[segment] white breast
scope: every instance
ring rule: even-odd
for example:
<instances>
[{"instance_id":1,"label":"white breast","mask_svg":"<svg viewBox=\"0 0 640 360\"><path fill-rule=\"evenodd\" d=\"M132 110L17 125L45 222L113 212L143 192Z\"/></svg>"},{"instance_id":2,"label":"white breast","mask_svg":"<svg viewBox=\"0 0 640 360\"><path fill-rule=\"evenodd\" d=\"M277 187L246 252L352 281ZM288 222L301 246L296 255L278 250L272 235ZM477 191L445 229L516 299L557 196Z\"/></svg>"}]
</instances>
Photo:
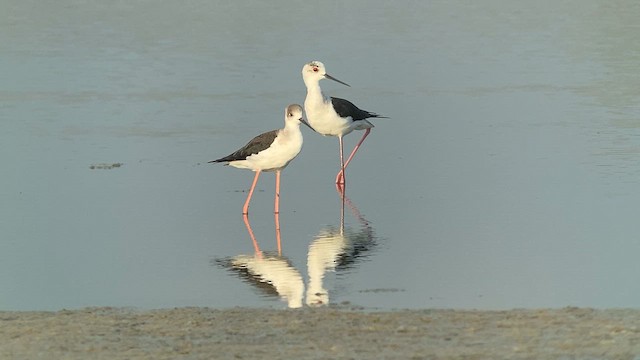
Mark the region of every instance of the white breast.
<instances>
[{"instance_id":1,"label":"white breast","mask_svg":"<svg viewBox=\"0 0 640 360\"><path fill-rule=\"evenodd\" d=\"M350 127L352 118L341 118L335 111L331 102L305 101L305 110L309 124L319 133L326 136L336 136L345 135L354 130Z\"/></svg>"}]
</instances>

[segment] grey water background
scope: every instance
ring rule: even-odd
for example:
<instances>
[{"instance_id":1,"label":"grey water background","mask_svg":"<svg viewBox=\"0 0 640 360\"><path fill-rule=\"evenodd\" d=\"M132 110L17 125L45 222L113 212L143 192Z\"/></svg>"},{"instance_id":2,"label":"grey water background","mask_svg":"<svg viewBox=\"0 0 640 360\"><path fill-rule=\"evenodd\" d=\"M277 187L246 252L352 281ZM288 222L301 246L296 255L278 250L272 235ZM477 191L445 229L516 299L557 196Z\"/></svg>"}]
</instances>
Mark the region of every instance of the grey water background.
<instances>
[{"instance_id":1,"label":"grey water background","mask_svg":"<svg viewBox=\"0 0 640 360\"><path fill-rule=\"evenodd\" d=\"M565 1L322 1L90 1L68 0L53 2L2 0L0 22L0 310L51 310L92 306L128 306L146 308L185 306L231 307L235 306L286 307L279 299L267 296L216 265L216 260L254 251L240 213L253 173L205 162L232 152L258 133L281 127L285 105L304 102L305 90L300 71L306 61L323 60L330 74L352 85L351 89L327 80L320 83L326 93L349 99L362 108L391 117L379 120L347 172L347 195L370 224L372 248L347 269L326 273L325 284L333 304L346 302L371 308L438 308L638 307L640 303L640 22L640 4L636 1L573 0ZM304 128L304 150L282 174L281 223L284 254L305 278L309 244L321 233L340 224L340 201L333 184L338 165L338 139L321 137ZM274 251L273 198L274 176L263 174L252 203L249 219L262 248ZM347 209L346 228L355 233L364 227ZM345 138L349 151L361 134L356 132ZM99 170L95 165L121 163L120 167Z\"/></svg>"}]
</instances>

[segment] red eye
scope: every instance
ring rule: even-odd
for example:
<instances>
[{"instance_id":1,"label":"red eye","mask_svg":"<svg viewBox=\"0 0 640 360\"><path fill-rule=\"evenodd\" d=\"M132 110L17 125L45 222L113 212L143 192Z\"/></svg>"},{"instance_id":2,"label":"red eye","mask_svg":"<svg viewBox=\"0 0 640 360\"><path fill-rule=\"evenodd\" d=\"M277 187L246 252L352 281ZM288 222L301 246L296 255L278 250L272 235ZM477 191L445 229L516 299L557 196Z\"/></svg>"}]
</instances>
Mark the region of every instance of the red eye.
<instances>
[{"instance_id":1,"label":"red eye","mask_svg":"<svg viewBox=\"0 0 640 360\"><path fill-rule=\"evenodd\" d=\"M314 65L313 70L314 72L318 72L318 67L315 67Z\"/></svg>"}]
</instances>

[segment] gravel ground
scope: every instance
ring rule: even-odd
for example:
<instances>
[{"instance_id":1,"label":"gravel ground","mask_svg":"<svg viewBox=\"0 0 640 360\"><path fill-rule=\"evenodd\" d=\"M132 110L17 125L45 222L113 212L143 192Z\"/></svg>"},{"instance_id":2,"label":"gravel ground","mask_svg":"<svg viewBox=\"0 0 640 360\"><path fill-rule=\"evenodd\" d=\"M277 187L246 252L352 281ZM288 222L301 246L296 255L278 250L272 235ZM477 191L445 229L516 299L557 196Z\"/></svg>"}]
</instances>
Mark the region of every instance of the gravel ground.
<instances>
[{"instance_id":1,"label":"gravel ground","mask_svg":"<svg viewBox=\"0 0 640 360\"><path fill-rule=\"evenodd\" d=\"M184 308L144 311L116 308L89 308L81 310L50 312L0 312L0 359L316 359L629 359L640 360L640 310L598 310L583 308L495 311L428 310L369 312L350 309L322 308L318 309L282 310L235 308L227 310L203 308Z\"/></svg>"}]
</instances>

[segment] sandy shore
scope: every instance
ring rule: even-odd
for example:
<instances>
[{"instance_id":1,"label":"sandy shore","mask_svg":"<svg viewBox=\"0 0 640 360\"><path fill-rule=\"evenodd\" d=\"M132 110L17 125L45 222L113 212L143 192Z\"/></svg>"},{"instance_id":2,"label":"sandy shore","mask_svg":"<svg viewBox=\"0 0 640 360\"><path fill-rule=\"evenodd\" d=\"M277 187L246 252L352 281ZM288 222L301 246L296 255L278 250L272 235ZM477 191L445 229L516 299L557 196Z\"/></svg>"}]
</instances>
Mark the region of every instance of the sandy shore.
<instances>
[{"instance_id":1,"label":"sandy shore","mask_svg":"<svg viewBox=\"0 0 640 360\"><path fill-rule=\"evenodd\" d=\"M147 311L113 308L90 308L74 311L44 312L0 312L0 359L246 359L260 358L279 359L575 359L640 359L640 310L598 310L579 308L543 310L479 311L435 310L373 312L331 308L292 310L182 308Z\"/></svg>"}]
</instances>

